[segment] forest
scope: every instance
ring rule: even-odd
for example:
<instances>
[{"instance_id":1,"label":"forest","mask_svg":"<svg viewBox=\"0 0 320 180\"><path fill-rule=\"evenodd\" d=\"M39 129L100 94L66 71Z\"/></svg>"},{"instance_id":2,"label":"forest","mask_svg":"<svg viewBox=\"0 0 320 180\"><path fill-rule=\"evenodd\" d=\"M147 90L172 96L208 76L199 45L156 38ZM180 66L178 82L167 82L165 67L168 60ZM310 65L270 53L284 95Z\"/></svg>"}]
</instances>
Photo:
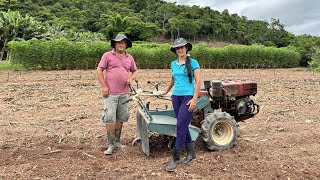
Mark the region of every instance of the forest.
<instances>
[{"instance_id":1,"label":"forest","mask_svg":"<svg viewBox=\"0 0 320 180\"><path fill-rule=\"evenodd\" d=\"M318 59L319 55L320 38L306 34L302 35L296 35L286 31L285 26L280 19L271 18L270 20L251 20L244 16L240 16L237 14L230 14L227 9L222 12L206 7L178 5L160 0L141 0L137 1L133 0L0 0L0 34L1 60L5 60L8 49L7 43L12 40L29 40L33 38L50 40L63 37L73 41L83 41L110 40L119 32L126 34L132 41L143 41L168 42L178 37L183 37L188 39L193 42L205 41L203 42L218 41L243 45L251 45L255 44L280 48L283 47L294 46L301 55L300 66L307 66L310 61Z\"/></svg>"},{"instance_id":2,"label":"forest","mask_svg":"<svg viewBox=\"0 0 320 180\"><path fill-rule=\"evenodd\" d=\"M199 180L216 179L288 179L320 179L320 98L319 94L320 82L320 37L308 34L298 35L287 31L282 19L253 20L225 10L221 12L208 7L178 5L160 0L0 0L0 179L119 179L123 180L142 179L195 179ZM237 131L232 131L228 124L222 129L224 118L211 124L212 129L211 134L222 134L220 143L225 139L224 130L231 131L237 145L223 151L212 151L208 149L201 132L195 143L196 158L188 165L180 164L176 172L166 173L164 168L171 160L171 137L154 132L146 133L150 147L150 156L145 156L139 143L132 145L137 136L139 104L136 100L141 98L147 107L154 112L171 112L172 102L162 96L149 96L168 87L172 74L169 64L178 56L170 51L174 38L184 37L194 46L189 55L200 63L201 81L242 83L250 80L257 86L251 90L256 93L252 98L260 107L257 114L250 114L249 119L237 122ZM110 41L118 33L123 33L133 41L133 46L127 50L135 59L139 71L136 81L131 85L140 91L136 94L131 94L133 99L130 103L130 118L123 128L121 142L126 148L117 150L112 156L106 156L103 152L107 149L106 128L101 121L102 114L104 110L100 84L97 78L96 68L103 53L110 50ZM223 105L245 111L253 111L248 96L235 96L226 92L225 88L221 88L223 96L214 96L220 100L218 104L212 101L193 118L202 124L210 112L219 112L226 109ZM216 93L218 89L212 86L211 90L203 91L198 99L201 105L208 92ZM237 88L243 87L241 91L248 91L247 85L243 84L234 89L239 94ZM212 103L217 105L212 111L209 107ZM181 159L187 154L184 150Z\"/></svg>"}]
</instances>

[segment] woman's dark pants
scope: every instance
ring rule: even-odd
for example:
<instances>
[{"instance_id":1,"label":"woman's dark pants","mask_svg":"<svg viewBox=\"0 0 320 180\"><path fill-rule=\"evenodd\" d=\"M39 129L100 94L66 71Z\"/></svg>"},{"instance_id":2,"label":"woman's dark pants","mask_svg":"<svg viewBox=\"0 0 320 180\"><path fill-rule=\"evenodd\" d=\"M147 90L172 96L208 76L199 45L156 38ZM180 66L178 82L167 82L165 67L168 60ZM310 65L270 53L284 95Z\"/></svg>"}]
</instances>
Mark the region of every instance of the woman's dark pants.
<instances>
[{"instance_id":1,"label":"woman's dark pants","mask_svg":"<svg viewBox=\"0 0 320 180\"><path fill-rule=\"evenodd\" d=\"M192 142L191 136L189 131L189 127L188 127L192 119L192 112L188 112L189 105L186 104L191 100L193 96L178 96L172 95L172 100L173 108L175 112L177 120L177 127L176 136L175 149L179 150L185 146L185 144L193 143Z\"/></svg>"}]
</instances>

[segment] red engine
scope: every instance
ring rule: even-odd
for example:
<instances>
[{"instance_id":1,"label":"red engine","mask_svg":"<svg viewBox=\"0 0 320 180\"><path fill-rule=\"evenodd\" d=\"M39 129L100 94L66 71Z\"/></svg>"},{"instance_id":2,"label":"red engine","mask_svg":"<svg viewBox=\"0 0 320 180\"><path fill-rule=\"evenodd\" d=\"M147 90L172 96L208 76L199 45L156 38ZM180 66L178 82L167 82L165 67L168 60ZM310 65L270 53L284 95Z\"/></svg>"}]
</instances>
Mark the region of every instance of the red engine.
<instances>
[{"instance_id":1,"label":"red engine","mask_svg":"<svg viewBox=\"0 0 320 180\"><path fill-rule=\"evenodd\" d=\"M229 113L234 116L236 120L243 120L249 118L253 116L259 112L259 105L255 103L250 97L256 95L257 91L257 83L253 81L247 80L231 80L223 81L216 80L212 81L204 81L204 85L211 100L211 105L213 109L221 109Z\"/></svg>"},{"instance_id":2,"label":"red engine","mask_svg":"<svg viewBox=\"0 0 320 180\"><path fill-rule=\"evenodd\" d=\"M244 81L228 81L222 82L222 88L224 88L226 92L226 95L238 97L241 96L255 95L257 92L257 83L252 81L247 81L248 80Z\"/></svg>"}]
</instances>

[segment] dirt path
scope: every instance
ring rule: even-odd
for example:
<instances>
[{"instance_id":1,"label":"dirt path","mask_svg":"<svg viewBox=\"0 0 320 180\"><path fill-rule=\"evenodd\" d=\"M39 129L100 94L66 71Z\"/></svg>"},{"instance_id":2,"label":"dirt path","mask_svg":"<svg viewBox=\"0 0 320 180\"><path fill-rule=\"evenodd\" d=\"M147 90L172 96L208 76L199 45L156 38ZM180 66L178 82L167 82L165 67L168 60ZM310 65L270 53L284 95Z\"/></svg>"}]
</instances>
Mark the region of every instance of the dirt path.
<instances>
[{"instance_id":1,"label":"dirt path","mask_svg":"<svg viewBox=\"0 0 320 180\"><path fill-rule=\"evenodd\" d=\"M0 179L167 179L171 178L180 179L320 179L320 119L319 115L320 103L320 74L315 74L305 69L278 69L258 70L254 69L228 70L221 69L217 70L201 69L202 78L208 80L221 79L250 79L258 82L258 94L254 97L255 101L261 105L260 113L252 119L240 123L241 134L237 146L231 150L220 152L212 152L207 150L201 138L196 141L196 149L197 159L189 166L181 165L175 173L168 173L164 171L166 164L170 161L171 155L166 147L165 140L160 134L151 137L151 154L148 158L143 154L139 147L130 145L135 135L135 119L136 105L133 104L130 121L125 125L122 142L128 146L125 150L119 150L112 156L102 155L106 145L105 130L100 120L102 111L102 99L100 93L100 88L95 76L95 71L38 71L22 72L0 71L0 169ZM145 82L149 80L162 82L160 89L165 87L170 75L168 70L139 70L139 86L146 90L153 88ZM168 101L151 100L151 108L170 106Z\"/></svg>"}]
</instances>

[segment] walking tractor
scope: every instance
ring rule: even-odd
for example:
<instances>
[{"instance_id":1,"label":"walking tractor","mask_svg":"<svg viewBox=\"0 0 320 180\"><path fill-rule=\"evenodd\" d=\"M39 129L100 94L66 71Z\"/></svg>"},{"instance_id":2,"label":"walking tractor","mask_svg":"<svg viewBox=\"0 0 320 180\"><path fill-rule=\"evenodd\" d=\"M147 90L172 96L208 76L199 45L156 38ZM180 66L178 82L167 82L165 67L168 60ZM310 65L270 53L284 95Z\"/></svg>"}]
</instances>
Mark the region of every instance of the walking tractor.
<instances>
[{"instance_id":1,"label":"walking tractor","mask_svg":"<svg viewBox=\"0 0 320 180\"><path fill-rule=\"evenodd\" d=\"M201 89L199 95L193 114L193 118L189 127L190 132L193 142L197 139L200 134L209 150L222 151L231 148L236 145L239 134L239 129L238 122L243 121L252 117L259 112L259 105L254 102L250 97L256 95L257 91L257 83L250 80L229 80L225 81L215 80L213 81L204 81L204 89ZM133 95L133 99L139 104L139 107L136 115L137 121L137 138L132 142L133 146L136 142L140 142L143 151L146 155L150 154L149 138L150 134L155 133L163 134L169 137L168 146L169 148L173 148L176 134L176 123L177 121L173 109L159 110L153 110L149 109L149 103L144 103L139 96L143 95L142 91L131 86L131 89L135 95ZM159 98L163 98L164 97L154 93L150 95L153 95ZM158 91L158 84L156 84L156 88Z\"/></svg>"}]
</instances>

